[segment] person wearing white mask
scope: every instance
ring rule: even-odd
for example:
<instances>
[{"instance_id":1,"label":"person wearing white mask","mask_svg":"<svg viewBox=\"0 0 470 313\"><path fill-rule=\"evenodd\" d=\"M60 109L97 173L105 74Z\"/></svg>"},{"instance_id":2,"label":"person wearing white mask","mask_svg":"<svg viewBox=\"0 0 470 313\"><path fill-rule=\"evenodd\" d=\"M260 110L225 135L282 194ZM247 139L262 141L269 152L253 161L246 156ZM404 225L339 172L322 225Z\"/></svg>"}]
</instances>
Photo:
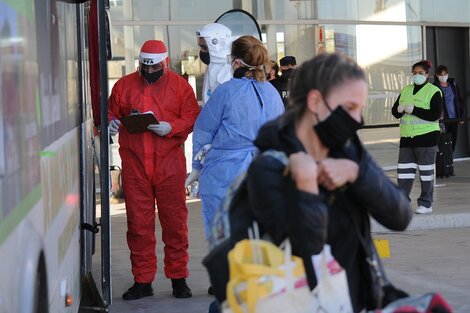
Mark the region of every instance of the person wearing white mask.
<instances>
[{"instance_id":1,"label":"person wearing white mask","mask_svg":"<svg viewBox=\"0 0 470 313\"><path fill-rule=\"evenodd\" d=\"M230 29L219 23L211 23L196 32L199 48L200 46L199 58L207 67L204 78L202 98L203 100L203 105L205 105L217 86L229 80L232 76L231 65L227 63L227 56L230 55L230 51L232 43L235 37L232 37L232 33Z\"/></svg>"},{"instance_id":2,"label":"person wearing white mask","mask_svg":"<svg viewBox=\"0 0 470 313\"><path fill-rule=\"evenodd\" d=\"M443 96L443 115L445 131L450 133L452 136L452 145L454 151L457 140L458 126L464 124L465 112L465 108L462 102L463 100L458 86L455 81L455 78L449 78L447 65L440 65L436 68L434 84L435 85L442 90ZM448 121L452 119L456 121Z\"/></svg>"},{"instance_id":3,"label":"person wearing white mask","mask_svg":"<svg viewBox=\"0 0 470 313\"><path fill-rule=\"evenodd\" d=\"M203 108L196 121L193 134L193 157L192 170L185 182L186 187L198 180L206 238L210 241L212 233L212 222L217 209L221 206L225 193L236 177L246 170L257 152L253 142L260 128L263 124L281 115L284 111L284 106L276 89L266 80L265 67L269 60L267 50L261 41L252 36L242 36L233 42L229 55L225 57L225 61L233 72L233 78L218 87ZM213 295L213 289L209 288L208 293Z\"/></svg>"},{"instance_id":4,"label":"person wearing white mask","mask_svg":"<svg viewBox=\"0 0 470 313\"><path fill-rule=\"evenodd\" d=\"M186 186L199 179L200 194L206 235L206 239L210 239L212 221L217 208L221 205L227 189L236 177L242 173L248 166L256 153L256 148L253 143L260 128L263 124L281 115L284 111L282 100L274 87L266 81L264 65L269 61L267 51L261 41L251 36L242 36L233 42L230 55L230 64L234 71L233 78L216 89L213 95L201 111L196 121L193 134L193 156L192 171L185 182Z\"/></svg>"},{"instance_id":5,"label":"person wearing white mask","mask_svg":"<svg viewBox=\"0 0 470 313\"><path fill-rule=\"evenodd\" d=\"M414 213L421 214L427 214L432 212L435 161L440 131L439 120L442 110L442 93L439 88L428 82L429 70L432 65L430 61L423 60L412 65L412 75L411 79L413 83L404 87L392 108L392 113L395 118L400 119L400 145L397 169L397 176L398 186L406 192L409 198L418 168L422 192L417 200L418 206Z\"/></svg>"}]
</instances>

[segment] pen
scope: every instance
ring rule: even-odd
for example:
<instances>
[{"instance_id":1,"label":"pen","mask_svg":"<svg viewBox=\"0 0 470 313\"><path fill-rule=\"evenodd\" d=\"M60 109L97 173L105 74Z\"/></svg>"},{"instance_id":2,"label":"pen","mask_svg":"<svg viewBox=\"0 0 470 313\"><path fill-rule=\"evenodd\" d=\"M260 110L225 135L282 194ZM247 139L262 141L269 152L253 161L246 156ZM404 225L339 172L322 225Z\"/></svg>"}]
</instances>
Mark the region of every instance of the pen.
<instances>
[{"instance_id":1,"label":"pen","mask_svg":"<svg viewBox=\"0 0 470 313\"><path fill-rule=\"evenodd\" d=\"M113 121L114 120L117 118L112 114L114 113L110 113Z\"/></svg>"},{"instance_id":2,"label":"pen","mask_svg":"<svg viewBox=\"0 0 470 313\"><path fill-rule=\"evenodd\" d=\"M113 114L114 113L110 113L112 118L111 122L116 121L114 120L119 121L119 123L115 122L119 125L117 126L120 127L120 123L119 119L116 118Z\"/></svg>"}]
</instances>

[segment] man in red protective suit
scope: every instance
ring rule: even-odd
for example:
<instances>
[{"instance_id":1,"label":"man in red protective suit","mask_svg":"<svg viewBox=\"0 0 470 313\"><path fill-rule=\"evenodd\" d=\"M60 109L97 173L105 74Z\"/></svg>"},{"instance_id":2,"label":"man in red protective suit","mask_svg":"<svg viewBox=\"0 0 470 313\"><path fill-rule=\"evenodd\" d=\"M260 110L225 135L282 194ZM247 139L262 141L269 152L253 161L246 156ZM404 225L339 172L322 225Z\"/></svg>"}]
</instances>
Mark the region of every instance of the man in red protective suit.
<instances>
[{"instance_id":1,"label":"man in red protective suit","mask_svg":"<svg viewBox=\"0 0 470 313\"><path fill-rule=\"evenodd\" d=\"M188 260L188 237L186 197L185 188L186 164L182 145L192 129L199 112L199 107L192 88L184 79L168 69L166 45L161 41L149 40L143 44L139 57L140 65L139 70L118 80L114 86L110 97L108 114L110 135L115 135L119 132L119 150L122 161L122 185L125 196L128 229L127 238L135 283L123 295L123 300L132 300L153 295L152 283L155 277L157 269L155 227L155 202L158 209L158 217L160 221L164 246L164 267L165 275L172 280L173 295L178 298L190 298L192 294L184 279L189 275L187 266ZM121 124L120 118L139 112L143 113L152 111L159 123L149 125L146 132L134 134L129 133L125 126Z\"/></svg>"}]
</instances>

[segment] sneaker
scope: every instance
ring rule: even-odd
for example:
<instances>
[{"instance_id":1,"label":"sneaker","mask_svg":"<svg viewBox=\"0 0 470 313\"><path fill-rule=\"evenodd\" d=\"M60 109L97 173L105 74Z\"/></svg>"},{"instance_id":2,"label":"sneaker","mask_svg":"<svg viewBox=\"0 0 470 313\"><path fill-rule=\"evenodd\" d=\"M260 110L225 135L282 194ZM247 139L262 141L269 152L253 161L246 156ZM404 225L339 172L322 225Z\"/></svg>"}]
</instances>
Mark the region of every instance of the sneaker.
<instances>
[{"instance_id":1,"label":"sneaker","mask_svg":"<svg viewBox=\"0 0 470 313\"><path fill-rule=\"evenodd\" d=\"M171 279L173 291L173 296L177 298L188 298L192 297L192 292L190 288L188 286L184 277L179 279Z\"/></svg>"},{"instance_id":2,"label":"sneaker","mask_svg":"<svg viewBox=\"0 0 470 313\"><path fill-rule=\"evenodd\" d=\"M416 214L428 214L432 212L432 207L427 208L423 206L420 205L415 211Z\"/></svg>"},{"instance_id":3,"label":"sneaker","mask_svg":"<svg viewBox=\"0 0 470 313\"><path fill-rule=\"evenodd\" d=\"M133 286L128 289L121 297L125 300L134 300L139 299L143 297L149 296L153 296L154 295L153 290L151 283L139 283L135 282Z\"/></svg>"}]
</instances>

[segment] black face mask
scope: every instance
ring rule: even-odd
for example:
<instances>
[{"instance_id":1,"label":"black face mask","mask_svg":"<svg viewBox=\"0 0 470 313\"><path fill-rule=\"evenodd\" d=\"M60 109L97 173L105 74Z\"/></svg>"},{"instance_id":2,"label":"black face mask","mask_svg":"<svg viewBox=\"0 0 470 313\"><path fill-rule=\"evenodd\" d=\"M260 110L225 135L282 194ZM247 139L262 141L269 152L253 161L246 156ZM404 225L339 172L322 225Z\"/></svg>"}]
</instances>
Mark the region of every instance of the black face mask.
<instances>
[{"instance_id":1,"label":"black face mask","mask_svg":"<svg viewBox=\"0 0 470 313\"><path fill-rule=\"evenodd\" d=\"M240 78L245 77L246 72L247 72L250 70L246 67L240 67L238 68L234 71L233 76L235 78Z\"/></svg>"},{"instance_id":2,"label":"black face mask","mask_svg":"<svg viewBox=\"0 0 470 313\"><path fill-rule=\"evenodd\" d=\"M294 70L293 68L289 68L291 69L282 70L282 77L286 79L289 79L291 75Z\"/></svg>"},{"instance_id":3,"label":"black face mask","mask_svg":"<svg viewBox=\"0 0 470 313\"><path fill-rule=\"evenodd\" d=\"M164 71L163 67L161 70L151 73L149 73L141 69L141 74L149 84L153 83L159 79L163 75Z\"/></svg>"},{"instance_id":4,"label":"black face mask","mask_svg":"<svg viewBox=\"0 0 470 313\"><path fill-rule=\"evenodd\" d=\"M204 52L200 51L199 53L199 57L202 62L207 65L209 65L210 61L210 56L209 52Z\"/></svg>"},{"instance_id":5,"label":"black face mask","mask_svg":"<svg viewBox=\"0 0 470 313\"><path fill-rule=\"evenodd\" d=\"M355 135L357 130L360 129L363 124L358 122L353 118L339 105L325 120L320 122L313 127L315 131L324 145L331 149L340 148L345 145L347 141Z\"/></svg>"}]
</instances>

